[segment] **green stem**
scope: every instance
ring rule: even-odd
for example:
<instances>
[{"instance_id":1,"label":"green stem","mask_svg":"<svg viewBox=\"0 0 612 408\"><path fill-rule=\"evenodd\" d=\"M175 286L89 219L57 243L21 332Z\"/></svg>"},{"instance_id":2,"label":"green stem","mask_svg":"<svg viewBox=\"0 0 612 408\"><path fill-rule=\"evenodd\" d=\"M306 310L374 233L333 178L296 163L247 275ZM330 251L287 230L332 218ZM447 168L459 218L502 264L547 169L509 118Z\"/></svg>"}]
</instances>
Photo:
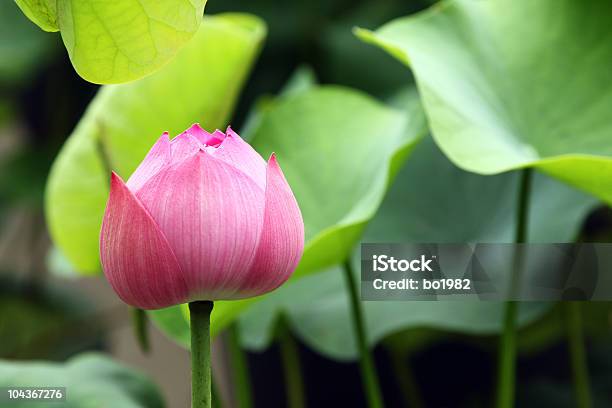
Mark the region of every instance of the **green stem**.
<instances>
[{"instance_id":1,"label":"green stem","mask_svg":"<svg viewBox=\"0 0 612 408\"><path fill-rule=\"evenodd\" d=\"M590 408L592 404L588 370L582 326L581 306L581 302L564 302L563 304L568 334L569 349L576 401L578 408Z\"/></svg>"},{"instance_id":2,"label":"green stem","mask_svg":"<svg viewBox=\"0 0 612 408\"><path fill-rule=\"evenodd\" d=\"M368 402L369 408L379 408L383 407L383 401L378 379L373 359L369 351L363 314L356 281L354 276L350 259L346 259L344 266L344 273L349 294L351 311L353 319L354 333L358 344L358 348L360 359L360 364L362 379Z\"/></svg>"},{"instance_id":3,"label":"green stem","mask_svg":"<svg viewBox=\"0 0 612 408\"><path fill-rule=\"evenodd\" d=\"M281 354L285 379L285 383L287 391L287 406L290 408L302 408L306 407L301 365L299 357L299 351L298 346L287 325L282 318L280 329L278 335L278 340L281 351Z\"/></svg>"},{"instance_id":4,"label":"green stem","mask_svg":"<svg viewBox=\"0 0 612 408\"><path fill-rule=\"evenodd\" d=\"M498 367L498 381L497 408L514 408L516 364L516 334L515 325L517 305L515 301L506 302L503 332L500 341L500 345Z\"/></svg>"},{"instance_id":5,"label":"green stem","mask_svg":"<svg viewBox=\"0 0 612 408\"><path fill-rule=\"evenodd\" d=\"M423 400L417 385L407 357L404 353L393 353L391 358L395 376L398 380L405 406L413 408L421 408L425 407Z\"/></svg>"},{"instance_id":6,"label":"green stem","mask_svg":"<svg viewBox=\"0 0 612 408\"><path fill-rule=\"evenodd\" d=\"M189 303L191 336L192 385L192 408L211 408L211 363L210 340L210 317L213 307L213 301L197 301Z\"/></svg>"},{"instance_id":7,"label":"green stem","mask_svg":"<svg viewBox=\"0 0 612 408\"><path fill-rule=\"evenodd\" d=\"M139 346L142 352L146 354L150 351L150 345L148 333L148 321L146 313L144 310L136 308L131 308L133 330Z\"/></svg>"},{"instance_id":8,"label":"green stem","mask_svg":"<svg viewBox=\"0 0 612 408\"><path fill-rule=\"evenodd\" d=\"M500 339L498 369L497 408L514 408L516 373L516 358L517 354L516 347L516 323L518 304L515 300L506 301L503 331ZM527 242L528 232L529 200L531 187L532 169L524 169L521 173L516 221L515 244ZM523 257L521 248L516 248L514 263L511 280L510 296L514 297L518 292L520 285Z\"/></svg>"},{"instance_id":9,"label":"green stem","mask_svg":"<svg viewBox=\"0 0 612 408\"><path fill-rule=\"evenodd\" d=\"M521 173L518 202L517 215L517 222L515 236L515 243L527 243L528 237L529 208L532 180L532 170L529 168L525 168Z\"/></svg>"},{"instance_id":10,"label":"green stem","mask_svg":"<svg viewBox=\"0 0 612 408\"><path fill-rule=\"evenodd\" d=\"M211 376L211 400L212 408L220 408L224 407L224 404L222 400L221 395L218 389L218 387L214 379L214 376Z\"/></svg>"},{"instance_id":11,"label":"green stem","mask_svg":"<svg viewBox=\"0 0 612 408\"><path fill-rule=\"evenodd\" d=\"M238 329L235 324L230 327L229 332L228 346L230 353L230 360L232 368L235 389L238 407L243 408L250 408L253 406L251 385L249 375L248 363L244 352L240 345Z\"/></svg>"}]
</instances>

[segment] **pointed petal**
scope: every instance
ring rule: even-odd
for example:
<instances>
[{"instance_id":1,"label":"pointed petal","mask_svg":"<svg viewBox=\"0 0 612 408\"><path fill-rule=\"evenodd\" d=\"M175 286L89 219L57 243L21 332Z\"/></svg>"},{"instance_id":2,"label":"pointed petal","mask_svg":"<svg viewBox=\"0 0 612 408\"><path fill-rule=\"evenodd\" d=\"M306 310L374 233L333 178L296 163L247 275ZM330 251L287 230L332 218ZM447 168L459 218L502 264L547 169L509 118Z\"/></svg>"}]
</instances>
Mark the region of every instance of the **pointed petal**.
<instances>
[{"instance_id":1,"label":"pointed petal","mask_svg":"<svg viewBox=\"0 0 612 408\"><path fill-rule=\"evenodd\" d=\"M144 159L128 180L127 185L132 191L136 191L148 180L166 166L170 164L170 143L168 133L164 132L162 135L150 150Z\"/></svg>"},{"instance_id":2,"label":"pointed petal","mask_svg":"<svg viewBox=\"0 0 612 408\"><path fill-rule=\"evenodd\" d=\"M216 129L211 135L210 133L211 139L211 141L207 144L214 146L218 146L226 138L226 134L221 131L222 130Z\"/></svg>"},{"instance_id":3,"label":"pointed petal","mask_svg":"<svg viewBox=\"0 0 612 408\"><path fill-rule=\"evenodd\" d=\"M266 164L262 157L247 143L236 133L230 128L228 128L226 138L214 151L210 151L211 154L220 159L235 167L249 176L263 189L265 188L266 178Z\"/></svg>"},{"instance_id":4,"label":"pointed petal","mask_svg":"<svg viewBox=\"0 0 612 408\"><path fill-rule=\"evenodd\" d=\"M110 195L105 212L100 239L100 252L101 260L106 277L115 291L124 302L141 309L155 309L183 303L188 295L187 286L178 262L164 235L144 207L116 174L112 173Z\"/></svg>"},{"instance_id":5,"label":"pointed petal","mask_svg":"<svg viewBox=\"0 0 612 408\"><path fill-rule=\"evenodd\" d=\"M302 216L296 200L277 162L276 158L273 153L268 163L267 172L266 199L263 228L257 253L248 278L241 289L248 296L256 296L270 291L278 287L288 279L297 266L303 254L304 242L304 226Z\"/></svg>"},{"instance_id":6,"label":"pointed petal","mask_svg":"<svg viewBox=\"0 0 612 408\"><path fill-rule=\"evenodd\" d=\"M195 155L154 178L142 189L138 197L149 211L167 238L188 280L192 299L206 299L210 300L232 298L237 287L249 270L257 248L263 220L264 192L248 177L228 164L201 150Z\"/></svg>"},{"instance_id":7,"label":"pointed petal","mask_svg":"<svg viewBox=\"0 0 612 408\"><path fill-rule=\"evenodd\" d=\"M217 146L222 143L225 138L225 134L219 130L215 130L212 134L203 129L197 122L189 128L186 132L190 134L203 144L209 146Z\"/></svg>"},{"instance_id":8,"label":"pointed petal","mask_svg":"<svg viewBox=\"0 0 612 408\"><path fill-rule=\"evenodd\" d=\"M172 163L176 164L192 156L204 146L199 140L186 131L180 134L176 137L170 142Z\"/></svg>"}]
</instances>

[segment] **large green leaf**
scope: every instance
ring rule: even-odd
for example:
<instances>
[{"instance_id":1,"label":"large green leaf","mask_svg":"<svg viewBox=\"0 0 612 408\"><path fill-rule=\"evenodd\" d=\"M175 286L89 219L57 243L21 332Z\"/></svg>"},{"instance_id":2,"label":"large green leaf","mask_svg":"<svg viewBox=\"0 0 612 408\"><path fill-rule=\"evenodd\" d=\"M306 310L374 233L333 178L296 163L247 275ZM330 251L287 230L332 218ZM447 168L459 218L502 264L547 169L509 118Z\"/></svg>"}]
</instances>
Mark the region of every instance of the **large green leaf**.
<instances>
[{"instance_id":1,"label":"large green leaf","mask_svg":"<svg viewBox=\"0 0 612 408\"><path fill-rule=\"evenodd\" d=\"M515 223L515 205L518 184L516 175L480 176L460 170L447 160L429 137L418 145L398 175L376 216L370 223L363 238L363 242L511 242ZM336 268L301 280L281 288L245 312L240 319L242 343L250 349L259 350L265 348L272 339L277 318L281 313L287 316L293 331L310 347L330 357L341 360L356 358L357 350L351 324L349 302L342 273ZM492 334L501 331L504 311L502 303L486 302L433 301L395 302L363 302L370 344L374 345L386 336L401 330L427 328L471 334ZM560 242L572 240L589 210L596 204L596 200L545 176L538 175L535 180L530 215L530 240L538 242ZM531 302L522 304L519 314L519 323L523 326L533 321L549 309L549 304Z\"/></svg>"},{"instance_id":2,"label":"large green leaf","mask_svg":"<svg viewBox=\"0 0 612 408\"><path fill-rule=\"evenodd\" d=\"M416 149L411 159L401 171L394 186L389 192L381 208L365 234L364 242L434 242L438 243L481 242L495 243L512 242L516 223L516 207L519 177L515 172L492 176L483 176L463 171L451 163L430 138L426 138ZM585 217L598 203L595 198L575 190L544 175L536 173L531 192L528 237L528 242L571 242L575 240Z\"/></svg>"},{"instance_id":3,"label":"large green leaf","mask_svg":"<svg viewBox=\"0 0 612 408\"><path fill-rule=\"evenodd\" d=\"M352 360L358 357L358 351L351 319L350 304L346 289L345 281L341 268L337 267L302 279L281 289L246 311L240 318L241 344L250 350L259 351L264 349L273 341L277 320L281 313L287 317L292 330L309 347L330 358L338 360ZM362 302L367 323L368 342L373 346L390 334L409 329L425 328L476 335L492 334L501 331L503 319L503 305L499 303L432 301L398 302L380 302ZM519 326L522 327L538 318L548 307L544 303L522 303L519 313Z\"/></svg>"},{"instance_id":4,"label":"large green leaf","mask_svg":"<svg viewBox=\"0 0 612 408\"><path fill-rule=\"evenodd\" d=\"M108 193L109 176L100 152L104 152L111 167L126 179L132 173L153 143L164 130L176 135L198 120L207 129L221 128L225 126L243 84L265 35L265 28L262 21L252 16L243 14L225 14L205 18L199 32L171 63L156 73L139 81L127 84L105 86L99 92L57 158L50 173L46 194L46 212L49 228L56 245L78 271L85 273L99 273L98 241L101 221Z\"/></svg>"},{"instance_id":5,"label":"large green leaf","mask_svg":"<svg viewBox=\"0 0 612 408\"><path fill-rule=\"evenodd\" d=\"M264 156L276 152L285 175L291 185L300 206L305 223L306 245L303 257L293 278L342 261L359 239L364 226L374 215L383 198L389 183L416 142L425 130L421 108L414 94L409 113L384 106L355 91L344 88L325 86L290 96L270 110L264 117L252 140L252 145Z\"/></svg>"},{"instance_id":6,"label":"large green leaf","mask_svg":"<svg viewBox=\"0 0 612 408\"><path fill-rule=\"evenodd\" d=\"M59 31L57 19L57 0L15 0L15 2L27 17L45 31L52 32Z\"/></svg>"},{"instance_id":7,"label":"large green leaf","mask_svg":"<svg viewBox=\"0 0 612 408\"><path fill-rule=\"evenodd\" d=\"M67 408L79 408L111 406L117 408L164 408L164 402L157 387L147 378L141 374L116 363L105 356L100 354L89 353L77 356L63 364L46 362L13 362L0 360L0 387L66 387L66 401L62 403L58 402L43 404L39 401L22 401L11 403L5 401L2 406L9 408L27 408L60 406Z\"/></svg>"},{"instance_id":8,"label":"large green leaf","mask_svg":"<svg viewBox=\"0 0 612 408\"><path fill-rule=\"evenodd\" d=\"M253 131L252 144L265 158L274 151L299 203L305 223L306 242L304 254L292 280L338 263L348 256L359 239L366 224L374 215L383 198L389 184L409 152L424 131L424 119L416 94L412 94L410 105L403 110L390 108L357 91L333 86L322 86L296 92L290 92L266 108ZM251 304L260 301L261 297L242 301L216 302L212 317L214 333L226 326ZM174 324L168 313L174 313L176 319L186 319L185 306L161 312L165 318L156 320L161 327L184 344L186 339L186 326ZM164 322L171 322L173 327L168 327Z\"/></svg>"},{"instance_id":9,"label":"large green leaf","mask_svg":"<svg viewBox=\"0 0 612 408\"><path fill-rule=\"evenodd\" d=\"M422 13L393 21L373 33L363 30L357 31L362 38L379 45L411 67L416 78L433 134L437 142L452 161L464 169L483 174L492 174L523 167L534 166L551 175L612 203L612 122L609 115L612 102L612 46L612 2L605 0L578 1L570 0L500 0L484 1L461 0L443 2Z\"/></svg>"},{"instance_id":10,"label":"large green leaf","mask_svg":"<svg viewBox=\"0 0 612 408\"><path fill-rule=\"evenodd\" d=\"M137 79L157 70L175 56L178 50L187 43L196 32L201 22L206 0L132 0L110 1L74 0L15 0L26 16L46 31L60 31L62 38L76 71L86 80L96 83L120 83Z\"/></svg>"}]
</instances>

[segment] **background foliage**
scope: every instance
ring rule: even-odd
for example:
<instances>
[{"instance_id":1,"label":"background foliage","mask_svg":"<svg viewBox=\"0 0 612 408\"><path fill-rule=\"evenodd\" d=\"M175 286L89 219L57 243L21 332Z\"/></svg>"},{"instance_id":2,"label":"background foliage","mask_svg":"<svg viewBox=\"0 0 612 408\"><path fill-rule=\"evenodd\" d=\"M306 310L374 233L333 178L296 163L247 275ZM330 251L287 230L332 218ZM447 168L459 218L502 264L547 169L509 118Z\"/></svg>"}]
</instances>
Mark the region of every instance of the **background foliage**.
<instances>
[{"instance_id":1,"label":"background foliage","mask_svg":"<svg viewBox=\"0 0 612 408\"><path fill-rule=\"evenodd\" d=\"M293 0L283 7L276 0L211 0L200 23L205 2L176 0L110 2L17 0L0 3L0 270L5 281L0 296L0 358L61 360L86 350L104 350L109 329L91 313L91 301L48 284L48 270L71 276L99 274L98 229L107 194L107 174L110 167L126 178L163 130L176 134L197 120L208 130L232 125L266 157L274 149L300 203L306 223L307 244L303 262L289 284L264 298L216 305L213 320L216 333L233 324L249 356L257 402L269 406L283 404L276 346L281 328L288 327L300 342L309 403L320 407L333 382L336 391L347 395L342 403L359 407L362 397L354 363L356 353L345 288L338 266L348 256L356 257L358 241L453 242L510 242L514 231L517 178L515 170L529 165L538 169L531 200L529 241L609 240L612 229L611 213L599 200L610 203L612 73L609 69L612 10L608 1L445 1L427 9L432 1ZM364 302L366 322L389 405L404 404L400 371L411 366L426 406L489 406L496 339L503 312L499 304L428 302ZM564 327L559 304L524 304L520 313L519 406L572 406ZM87 355L59 363L0 363L0 384L21 375L30 381L51 375L87 389L87 381L104 384L102 392L82 398L115 398L130 406L162 406L161 398L148 379L99 355ZM585 305L585 326L595 400L602 406L610 405L610 306L606 303ZM177 307L150 314L159 327L181 345L188 344L188 322L184 309ZM44 239L43 203L53 247ZM99 83L124 83L100 88L82 80ZM84 333L76 334L86 320L91 322ZM49 256L49 264L31 261Z\"/></svg>"}]
</instances>

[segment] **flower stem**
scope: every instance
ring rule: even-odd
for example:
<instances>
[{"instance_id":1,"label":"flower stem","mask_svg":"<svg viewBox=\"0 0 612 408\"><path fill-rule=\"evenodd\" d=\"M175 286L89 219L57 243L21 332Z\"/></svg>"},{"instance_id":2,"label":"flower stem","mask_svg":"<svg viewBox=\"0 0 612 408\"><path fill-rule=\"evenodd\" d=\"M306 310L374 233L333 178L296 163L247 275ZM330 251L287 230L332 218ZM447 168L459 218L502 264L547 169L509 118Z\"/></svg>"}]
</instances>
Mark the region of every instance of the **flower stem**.
<instances>
[{"instance_id":1,"label":"flower stem","mask_svg":"<svg viewBox=\"0 0 612 408\"><path fill-rule=\"evenodd\" d=\"M498 379L497 408L514 408L516 373L516 323L518 302L513 299L505 303L505 312L503 330L500 340L498 367ZM515 244L527 242L528 232L529 199L531 187L532 170L528 168L521 171L516 221ZM514 263L511 280L510 293L511 297L517 294L520 284L520 278L523 260L521 248L516 248Z\"/></svg>"},{"instance_id":2,"label":"flower stem","mask_svg":"<svg viewBox=\"0 0 612 408\"><path fill-rule=\"evenodd\" d=\"M374 362L368 348L366 332L361 304L359 297L357 285L354 277L350 259L347 259L344 264L344 273L349 294L351 311L353 319L354 333L357 341L360 358L360 364L363 383L365 390L369 408L380 408L384 406Z\"/></svg>"},{"instance_id":3,"label":"flower stem","mask_svg":"<svg viewBox=\"0 0 612 408\"><path fill-rule=\"evenodd\" d=\"M211 376L211 402L212 408L223 408L224 404L222 400L221 395L218 389L218 387L214 379L215 378Z\"/></svg>"},{"instance_id":4,"label":"flower stem","mask_svg":"<svg viewBox=\"0 0 612 408\"><path fill-rule=\"evenodd\" d=\"M278 341L280 346L286 387L287 391L287 406L290 408L303 408L306 406L305 401L305 397L299 352L298 346L287 325L284 318L282 318L278 334Z\"/></svg>"},{"instance_id":5,"label":"flower stem","mask_svg":"<svg viewBox=\"0 0 612 408\"><path fill-rule=\"evenodd\" d=\"M574 385L574 390L576 399L577 407L582 408L590 408L592 404L588 370L586 355L584 344L584 337L582 327L581 302L564 302L563 304L568 334L569 349Z\"/></svg>"},{"instance_id":6,"label":"flower stem","mask_svg":"<svg viewBox=\"0 0 612 408\"><path fill-rule=\"evenodd\" d=\"M424 408L425 406L416 383L416 382L407 357L404 353L393 353L391 357L391 361L394 371L395 376L399 383L404 404L409 407L416 408Z\"/></svg>"},{"instance_id":7,"label":"flower stem","mask_svg":"<svg viewBox=\"0 0 612 408\"><path fill-rule=\"evenodd\" d=\"M141 351L146 354L150 351L150 345L148 333L148 321L146 313L144 310L137 308L130 308L132 316L132 321L134 333Z\"/></svg>"},{"instance_id":8,"label":"flower stem","mask_svg":"<svg viewBox=\"0 0 612 408\"><path fill-rule=\"evenodd\" d=\"M232 369L236 395L237 399L237 406L240 408L250 408L253 406L251 385L250 383L249 376L248 363L244 352L240 345L238 329L236 323L230 327L229 332L228 344L230 353L230 360Z\"/></svg>"},{"instance_id":9,"label":"flower stem","mask_svg":"<svg viewBox=\"0 0 612 408\"><path fill-rule=\"evenodd\" d=\"M517 303L514 301L506 302L503 332L500 341L500 345L498 367L498 395L497 408L510 408L514 407L515 388L516 356L516 333L515 326Z\"/></svg>"},{"instance_id":10,"label":"flower stem","mask_svg":"<svg viewBox=\"0 0 612 408\"><path fill-rule=\"evenodd\" d=\"M210 317L213 307L213 301L195 301L189 303L191 336L192 385L192 408L211 408L211 364L210 341Z\"/></svg>"}]
</instances>

